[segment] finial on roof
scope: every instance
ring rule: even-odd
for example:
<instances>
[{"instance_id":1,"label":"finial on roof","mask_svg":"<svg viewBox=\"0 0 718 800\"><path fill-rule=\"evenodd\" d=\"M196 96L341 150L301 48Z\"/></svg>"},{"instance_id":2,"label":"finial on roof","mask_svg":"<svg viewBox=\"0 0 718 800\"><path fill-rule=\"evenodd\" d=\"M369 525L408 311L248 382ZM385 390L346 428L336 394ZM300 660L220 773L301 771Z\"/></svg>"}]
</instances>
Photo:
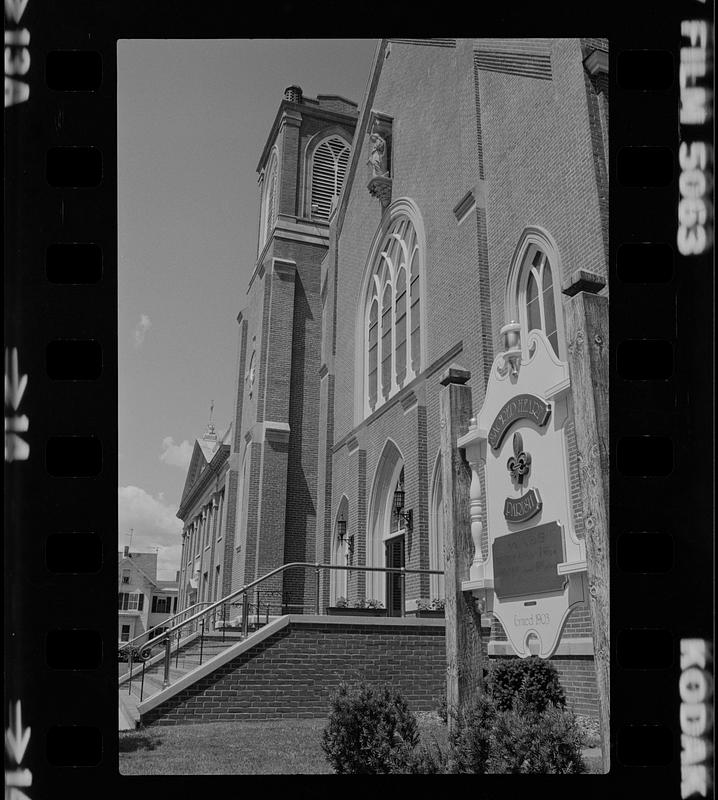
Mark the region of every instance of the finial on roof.
<instances>
[{"instance_id":1,"label":"finial on roof","mask_svg":"<svg viewBox=\"0 0 718 800\"><path fill-rule=\"evenodd\" d=\"M215 427L212 420L213 416L214 404L214 400L212 400L210 407L210 413L207 428L203 437L204 440L216 442L217 438Z\"/></svg>"}]
</instances>

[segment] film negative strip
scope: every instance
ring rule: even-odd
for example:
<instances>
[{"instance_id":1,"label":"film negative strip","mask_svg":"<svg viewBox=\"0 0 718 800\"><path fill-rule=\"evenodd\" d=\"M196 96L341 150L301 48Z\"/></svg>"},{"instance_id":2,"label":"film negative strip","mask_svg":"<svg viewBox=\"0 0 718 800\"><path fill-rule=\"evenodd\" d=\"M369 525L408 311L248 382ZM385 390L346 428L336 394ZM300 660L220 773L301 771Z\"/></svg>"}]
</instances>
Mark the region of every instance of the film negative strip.
<instances>
[{"instance_id":1,"label":"film negative strip","mask_svg":"<svg viewBox=\"0 0 718 800\"><path fill-rule=\"evenodd\" d=\"M6 799L35 800L55 794L93 797L109 788L143 797L162 790L186 791L175 774L143 773L141 753L186 760L182 775L214 772L178 735L164 748L148 710L143 730L118 732L118 664L118 494L122 433L118 431L118 174L118 41L123 40L201 40L209 48L247 35L246 23L228 3L213 6L210 20L188 6L77 2L49 6L36 0L5 0L5 615ZM597 774L551 780L551 793L603 797L609 792L671 798L713 797L713 508L714 504L713 3L685 0L659 12L647 3L573 18L542 8L508 22L499 8L441 21L440 29L467 27L467 35L500 37L489 50L468 46L477 102L482 73L547 84L561 74L548 39L600 33L609 46L588 47L581 67L595 99L593 133L606 132L610 97L610 134L603 176L610 191L587 224L602 230L608 252L609 340L596 327L591 346L608 348L610 483L603 496L611 590L592 579L585 586L610 603L610 632L589 614L590 634L592 653L585 690L611 734L594 755ZM357 112L376 124L374 146L369 154L373 203L391 195L391 158L406 158L389 112L378 104ZM285 3L277 17L259 26L267 39L316 36L307 8ZM471 188L457 185L453 216L460 227L477 207L491 217L491 174ZM356 18L344 38L379 37L406 24L400 13L384 8L378 18ZM451 58L457 39L419 38L377 41L385 61L402 48L430 48L437 59ZM513 454L513 478L531 466L531 441L506 435L504 444ZM236 792L245 773L214 754L222 766L211 787ZM551 498L535 491L518 510L524 530ZM481 780L486 796L512 790L510 780L487 774ZM586 271L571 291L608 296ZM246 392L254 391L255 375L249 358L239 373ZM297 267L275 258L271 267L284 281ZM588 577L599 574L600 545L589 551ZM317 792L311 775L293 782L292 791ZM401 401L403 417L422 404L409 391ZM265 422L266 441L280 441L286 432ZM406 95L416 107L434 100L416 95L419 78ZM326 197L309 193L311 213L320 212ZM327 112L337 130L343 125L339 105ZM344 444L349 455L365 450L348 435ZM265 764L254 772L303 772ZM292 85L288 103L301 102L301 90ZM446 386L466 380L449 369ZM462 362L458 349L441 368ZM413 526L430 525L415 511ZM599 538L587 521L584 536ZM410 530L413 518L399 507ZM579 675L574 692L585 692ZM563 168L572 170L570 149Z\"/></svg>"}]
</instances>

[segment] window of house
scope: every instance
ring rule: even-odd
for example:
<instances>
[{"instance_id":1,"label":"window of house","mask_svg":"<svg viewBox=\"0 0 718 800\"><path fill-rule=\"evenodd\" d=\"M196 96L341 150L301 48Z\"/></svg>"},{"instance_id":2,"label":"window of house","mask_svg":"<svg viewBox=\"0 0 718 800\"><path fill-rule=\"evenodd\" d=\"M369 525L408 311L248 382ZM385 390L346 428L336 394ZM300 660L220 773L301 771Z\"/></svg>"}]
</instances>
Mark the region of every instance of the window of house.
<instances>
[{"instance_id":1,"label":"window of house","mask_svg":"<svg viewBox=\"0 0 718 800\"><path fill-rule=\"evenodd\" d=\"M310 202L310 215L315 218L328 219L340 195L346 173L350 152L350 145L338 135L334 135L318 144L312 155Z\"/></svg>"},{"instance_id":2,"label":"window of house","mask_svg":"<svg viewBox=\"0 0 718 800\"><path fill-rule=\"evenodd\" d=\"M123 624L121 628L120 642L128 642L130 638L130 625Z\"/></svg>"},{"instance_id":3,"label":"window of house","mask_svg":"<svg viewBox=\"0 0 718 800\"><path fill-rule=\"evenodd\" d=\"M422 256L415 227L407 215L398 215L390 225L376 253L365 308L365 413L370 414L413 379L421 371L421 282Z\"/></svg>"},{"instance_id":4,"label":"window of house","mask_svg":"<svg viewBox=\"0 0 718 800\"><path fill-rule=\"evenodd\" d=\"M220 565L217 565L215 569L214 592L213 597L215 600L219 599L219 589L220 569Z\"/></svg>"},{"instance_id":5,"label":"window of house","mask_svg":"<svg viewBox=\"0 0 718 800\"><path fill-rule=\"evenodd\" d=\"M141 593L134 593L120 592L118 598L119 610L135 610L142 611L144 604L144 595Z\"/></svg>"},{"instance_id":6,"label":"window of house","mask_svg":"<svg viewBox=\"0 0 718 800\"><path fill-rule=\"evenodd\" d=\"M125 584L129 584L130 582L130 571L128 570L123 570L122 573L122 583Z\"/></svg>"},{"instance_id":7,"label":"window of house","mask_svg":"<svg viewBox=\"0 0 718 800\"><path fill-rule=\"evenodd\" d=\"M159 596L153 595L152 600L152 613L170 613L171 609L172 598L168 596Z\"/></svg>"}]
</instances>

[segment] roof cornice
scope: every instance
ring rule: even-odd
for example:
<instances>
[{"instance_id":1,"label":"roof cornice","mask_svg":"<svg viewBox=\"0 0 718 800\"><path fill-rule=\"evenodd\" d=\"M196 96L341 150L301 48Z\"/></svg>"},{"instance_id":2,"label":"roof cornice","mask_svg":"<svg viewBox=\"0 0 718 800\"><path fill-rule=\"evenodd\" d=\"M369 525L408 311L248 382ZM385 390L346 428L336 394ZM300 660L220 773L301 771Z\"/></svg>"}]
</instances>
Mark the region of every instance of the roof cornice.
<instances>
[{"instance_id":1,"label":"roof cornice","mask_svg":"<svg viewBox=\"0 0 718 800\"><path fill-rule=\"evenodd\" d=\"M217 476L223 465L228 459L230 451L230 445L225 443L219 445L216 453L182 500L178 509L176 516L183 521L185 515L189 509L204 491L210 482L212 477Z\"/></svg>"},{"instance_id":2,"label":"roof cornice","mask_svg":"<svg viewBox=\"0 0 718 800\"><path fill-rule=\"evenodd\" d=\"M331 122L347 124L354 127L357 122L357 114L346 114L341 112L303 103L297 103L282 99L265 144L256 169L260 174L265 165L280 129L285 120L294 122L299 115L299 124L301 124L301 118L305 116L317 117Z\"/></svg>"}]
</instances>

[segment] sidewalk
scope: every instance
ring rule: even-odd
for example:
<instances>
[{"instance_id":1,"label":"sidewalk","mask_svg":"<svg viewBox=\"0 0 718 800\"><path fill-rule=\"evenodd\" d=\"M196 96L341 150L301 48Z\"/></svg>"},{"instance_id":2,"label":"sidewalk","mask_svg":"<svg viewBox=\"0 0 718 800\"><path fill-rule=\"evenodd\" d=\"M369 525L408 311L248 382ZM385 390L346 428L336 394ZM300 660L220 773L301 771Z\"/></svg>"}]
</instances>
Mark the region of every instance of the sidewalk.
<instances>
[{"instance_id":1,"label":"sidewalk","mask_svg":"<svg viewBox=\"0 0 718 800\"><path fill-rule=\"evenodd\" d=\"M123 692L120 688L119 697L119 730L132 730L136 729L139 718L139 714L137 709L138 701L134 695L128 694L126 690Z\"/></svg>"}]
</instances>

